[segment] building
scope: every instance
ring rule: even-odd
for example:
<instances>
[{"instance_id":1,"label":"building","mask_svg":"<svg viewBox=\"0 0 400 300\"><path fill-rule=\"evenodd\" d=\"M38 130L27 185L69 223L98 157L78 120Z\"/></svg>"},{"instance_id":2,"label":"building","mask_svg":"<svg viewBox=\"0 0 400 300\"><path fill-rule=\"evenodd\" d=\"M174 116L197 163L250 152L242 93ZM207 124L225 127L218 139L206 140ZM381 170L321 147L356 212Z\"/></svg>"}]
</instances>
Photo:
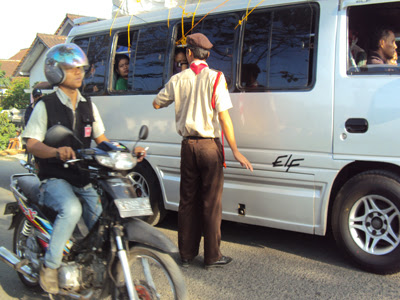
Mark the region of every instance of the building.
<instances>
[{"instance_id":1,"label":"building","mask_svg":"<svg viewBox=\"0 0 400 300\"><path fill-rule=\"evenodd\" d=\"M47 50L58 44L64 43L68 34L74 26L74 20L81 18L83 18L83 16L71 14L66 14L65 18L57 29L55 34L48 34L38 33L35 39L13 72L12 77L24 76L30 78L30 87L35 88L40 88L43 90L52 90L51 86L47 82L44 73L44 60Z\"/></svg>"},{"instance_id":2,"label":"building","mask_svg":"<svg viewBox=\"0 0 400 300\"><path fill-rule=\"evenodd\" d=\"M9 77L13 77L13 75L18 65L21 61L24 56L25 58L25 56L29 49L27 47L26 49L22 49L16 54L8 59L0 59L1 69L1 70L5 71L5 76Z\"/></svg>"}]
</instances>

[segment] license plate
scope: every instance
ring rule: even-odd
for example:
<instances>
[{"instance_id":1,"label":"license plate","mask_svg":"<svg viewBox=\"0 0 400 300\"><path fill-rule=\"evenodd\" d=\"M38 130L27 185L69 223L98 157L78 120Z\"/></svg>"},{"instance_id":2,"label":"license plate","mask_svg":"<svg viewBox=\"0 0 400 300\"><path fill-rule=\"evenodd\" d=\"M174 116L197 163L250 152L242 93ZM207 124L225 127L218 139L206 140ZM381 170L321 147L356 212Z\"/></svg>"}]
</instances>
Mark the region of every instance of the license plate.
<instances>
[{"instance_id":1,"label":"license plate","mask_svg":"<svg viewBox=\"0 0 400 300\"><path fill-rule=\"evenodd\" d=\"M146 216L153 215L149 199L148 197L143 197L139 198L133 198L115 199L114 201L119 211L121 217L124 218L131 217Z\"/></svg>"}]
</instances>

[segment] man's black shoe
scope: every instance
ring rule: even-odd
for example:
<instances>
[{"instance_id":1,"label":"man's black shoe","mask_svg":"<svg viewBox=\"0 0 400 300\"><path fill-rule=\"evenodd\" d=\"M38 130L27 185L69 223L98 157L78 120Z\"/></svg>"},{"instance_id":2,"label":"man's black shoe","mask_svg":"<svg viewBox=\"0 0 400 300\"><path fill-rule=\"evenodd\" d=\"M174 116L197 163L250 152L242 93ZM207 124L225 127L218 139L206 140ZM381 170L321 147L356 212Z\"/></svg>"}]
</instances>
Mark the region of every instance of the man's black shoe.
<instances>
[{"instance_id":1,"label":"man's black shoe","mask_svg":"<svg viewBox=\"0 0 400 300\"><path fill-rule=\"evenodd\" d=\"M193 259L192 260L182 259L181 260L181 266L185 268L188 268L191 263L192 263Z\"/></svg>"},{"instance_id":2,"label":"man's black shoe","mask_svg":"<svg viewBox=\"0 0 400 300\"><path fill-rule=\"evenodd\" d=\"M226 256L222 256L219 260L211 264L205 264L205 269L207 269L217 267L222 267L230 263L233 259L230 257Z\"/></svg>"}]
</instances>

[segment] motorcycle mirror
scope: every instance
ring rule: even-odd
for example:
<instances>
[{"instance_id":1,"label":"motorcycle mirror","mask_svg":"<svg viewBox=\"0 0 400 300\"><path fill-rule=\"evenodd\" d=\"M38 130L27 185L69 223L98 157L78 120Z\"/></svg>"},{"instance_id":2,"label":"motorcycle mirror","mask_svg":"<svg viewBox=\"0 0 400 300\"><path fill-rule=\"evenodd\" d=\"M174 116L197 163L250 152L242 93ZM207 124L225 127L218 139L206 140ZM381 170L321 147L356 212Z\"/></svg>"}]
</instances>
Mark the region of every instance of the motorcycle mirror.
<instances>
[{"instance_id":1,"label":"motorcycle mirror","mask_svg":"<svg viewBox=\"0 0 400 300\"><path fill-rule=\"evenodd\" d=\"M44 141L45 144L54 147L62 141L67 137L69 136L73 136L82 146L84 144L74 135L73 131L72 131L66 127L61 125L55 125L53 126L47 130Z\"/></svg>"},{"instance_id":2,"label":"motorcycle mirror","mask_svg":"<svg viewBox=\"0 0 400 300\"><path fill-rule=\"evenodd\" d=\"M147 139L149 131L148 127L145 125L143 125L140 129L139 135L139 139L142 140L143 140Z\"/></svg>"},{"instance_id":3,"label":"motorcycle mirror","mask_svg":"<svg viewBox=\"0 0 400 300\"><path fill-rule=\"evenodd\" d=\"M137 144L140 140L144 140L147 139L149 131L149 130L147 125L142 125L139 132L139 138L134 145L132 151L132 153L133 155Z\"/></svg>"}]
</instances>

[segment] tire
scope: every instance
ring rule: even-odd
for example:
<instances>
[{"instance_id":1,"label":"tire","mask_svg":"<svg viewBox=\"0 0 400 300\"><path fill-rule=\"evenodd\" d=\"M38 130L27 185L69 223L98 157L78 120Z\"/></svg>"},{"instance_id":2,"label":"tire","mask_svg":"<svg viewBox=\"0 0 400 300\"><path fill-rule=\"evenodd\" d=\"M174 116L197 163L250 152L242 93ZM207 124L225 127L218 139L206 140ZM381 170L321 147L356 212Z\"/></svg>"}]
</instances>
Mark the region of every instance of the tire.
<instances>
[{"instance_id":1,"label":"tire","mask_svg":"<svg viewBox=\"0 0 400 300\"><path fill-rule=\"evenodd\" d=\"M154 215L142 218L145 221L151 225L154 226L160 223L164 218L166 214L166 211L163 204L163 200L160 185L156 176L156 175L147 162L142 162L137 165L133 170L126 174L126 177L129 178L132 183L134 189L139 196L149 197L151 206Z\"/></svg>"},{"instance_id":2,"label":"tire","mask_svg":"<svg viewBox=\"0 0 400 300\"><path fill-rule=\"evenodd\" d=\"M390 274L400 271L400 177L389 172L383 171L369 171L355 176L342 187L337 196L333 207L332 218L332 231L339 248L347 254L357 266L367 271L379 274Z\"/></svg>"},{"instance_id":3,"label":"tire","mask_svg":"<svg viewBox=\"0 0 400 300\"><path fill-rule=\"evenodd\" d=\"M34 227L29 222L23 215L18 215L14 232L13 243L13 249L14 253L18 255L22 259L26 258L26 253L39 254L40 249L35 236L34 235ZM39 288L39 280L32 280L19 272L17 272L18 275L23 284L30 288ZM28 264L34 270L39 270L39 266Z\"/></svg>"},{"instance_id":4,"label":"tire","mask_svg":"<svg viewBox=\"0 0 400 300\"><path fill-rule=\"evenodd\" d=\"M183 276L177 264L169 255L150 248L139 246L141 247L132 247L129 251L128 256L131 274L139 299L143 300L156 299L169 299L182 300L187 299L187 291ZM114 286L113 295L113 300L124 300L129 298L124 282L125 282L121 264L117 264L115 280L120 288ZM144 273L145 268L149 270L147 278Z\"/></svg>"}]
</instances>

